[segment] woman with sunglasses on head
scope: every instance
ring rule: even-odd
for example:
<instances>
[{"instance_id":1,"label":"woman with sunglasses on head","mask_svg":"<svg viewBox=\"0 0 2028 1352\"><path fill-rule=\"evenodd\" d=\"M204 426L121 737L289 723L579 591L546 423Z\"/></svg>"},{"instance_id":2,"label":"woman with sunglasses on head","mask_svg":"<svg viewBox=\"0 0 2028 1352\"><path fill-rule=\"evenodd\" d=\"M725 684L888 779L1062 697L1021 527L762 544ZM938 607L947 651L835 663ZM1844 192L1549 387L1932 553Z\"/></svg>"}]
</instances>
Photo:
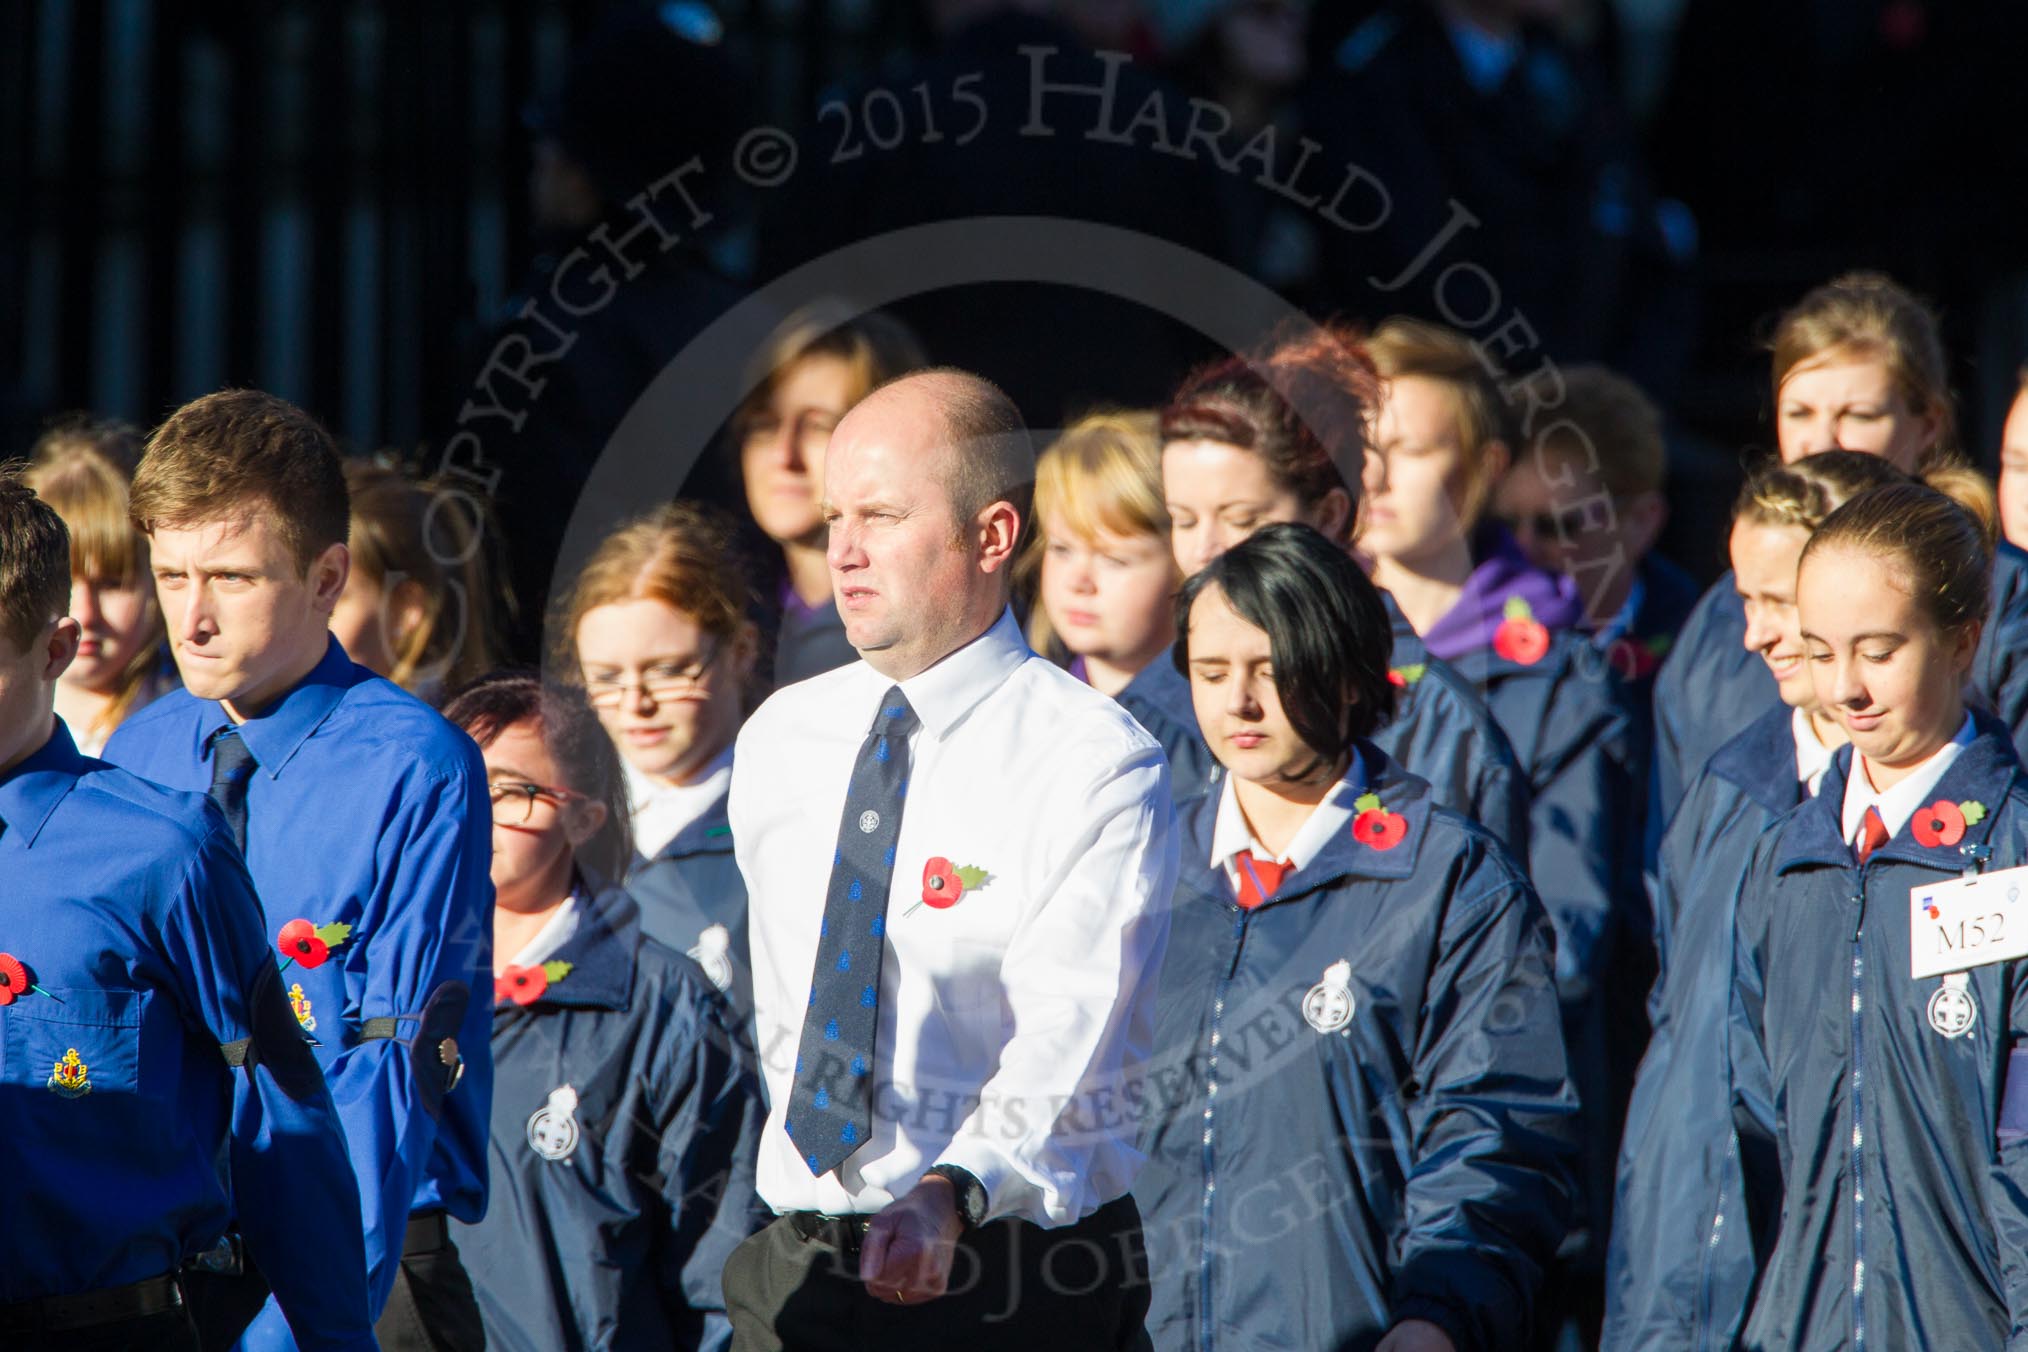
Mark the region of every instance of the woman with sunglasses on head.
<instances>
[{"instance_id":1,"label":"woman with sunglasses on head","mask_svg":"<svg viewBox=\"0 0 2028 1352\"><path fill-rule=\"evenodd\" d=\"M1230 1345L1432 1351L1527 1347L1544 1275L1568 1223L1576 1110L1557 1013L1550 927L1524 875L1486 831L1438 803L1432 789L1370 740L1393 708L1391 623L1377 593L1342 546L1303 524L1264 525L1191 577L1178 599L1176 664L1187 672L1201 730L1225 771L1179 815L1185 843L1142 1098L1146 1160L1134 1191L1146 1219L1152 1285L1149 1331L1160 1352Z\"/></svg>"},{"instance_id":2,"label":"woman with sunglasses on head","mask_svg":"<svg viewBox=\"0 0 2028 1352\"><path fill-rule=\"evenodd\" d=\"M455 1228L492 1348L541 1352L560 1347L654 1348L715 1346L728 1335L719 1280L724 1260L758 1220L751 1173L762 1112L753 1066L721 999L696 965L642 934L638 910L624 891L594 881L617 873L629 853L621 772L610 742L577 693L546 685L532 672L489 674L456 696L443 712L482 747L493 808L493 1103L489 1161L492 1195L484 1220Z\"/></svg>"},{"instance_id":3,"label":"woman with sunglasses on head","mask_svg":"<svg viewBox=\"0 0 2028 1352\"><path fill-rule=\"evenodd\" d=\"M1738 899L1729 1048L1745 1207L1759 1274L1740 1344L1748 1349L1993 1348L2017 1345L2028 1322L2028 979L2015 900L2028 852L2028 792L2007 727L1966 704L1963 692L1991 606L1993 526L1926 486L1900 482L1861 492L1824 520L1803 550L1796 586L1801 631L1816 696L1851 739L1836 755L1818 793L1759 837Z\"/></svg>"},{"instance_id":4,"label":"woman with sunglasses on head","mask_svg":"<svg viewBox=\"0 0 2028 1352\"><path fill-rule=\"evenodd\" d=\"M600 546L579 575L559 614L557 669L581 685L622 760L635 853L623 864L625 885L640 905L645 933L698 961L743 1019L751 1009L745 886L733 857L726 807L734 742L751 697L760 651L759 630L749 617L756 605L730 527L717 513L680 501L623 526Z\"/></svg>"},{"instance_id":5,"label":"woman with sunglasses on head","mask_svg":"<svg viewBox=\"0 0 2028 1352\"><path fill-rule=\"evenodd\" d=\"M1851 273L1815 289L1781 318L1771 344L1775 429L1782 462L1834 448L1880 456L1908 474L1966 464L1958 449L1946 359L1935 314L1911 293L1879 273ZM1710 754L1777 701L1764 666L1742 651L1744 618L1732 578L1722 576L1695 606L1658 677L1655 692L1655 755L1648 837L1655 841ZM2028 733L2028 553L2003 542L1996 551L1993 606L1969 680L1982 701L2020 736Z\"/></svg>"}]
</instances>

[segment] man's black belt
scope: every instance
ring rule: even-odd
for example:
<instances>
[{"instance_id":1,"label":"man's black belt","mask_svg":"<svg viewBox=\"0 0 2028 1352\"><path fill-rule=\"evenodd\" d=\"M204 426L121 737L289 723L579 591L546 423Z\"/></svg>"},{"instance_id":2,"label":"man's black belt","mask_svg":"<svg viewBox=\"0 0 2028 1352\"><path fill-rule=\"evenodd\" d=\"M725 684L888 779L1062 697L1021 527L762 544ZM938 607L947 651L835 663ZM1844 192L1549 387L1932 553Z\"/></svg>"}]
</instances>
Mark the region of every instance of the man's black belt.
<instances>
[{"instance_id":1,"label":"man's black belt","mask_svg":"<svg viewBox=\"0 0 2028 1352\"><path fill-rule=\"evenodd\" d=\"M403 1248L403 1257L416 1256L434 1252L450 1246L450 1232L446 1213L438 1210L412 1214L407 1223Z\"/></svg>"},{"instance_id":2,"label":"man's black belt","mask_svg":"<svg viewBox=\"0 0 2028 1352\"><path fill-rule=\"evenodd\" d=\"M177 1309L183 1304L181 1292L172 1276L162 1275L119 1287L71 1295L45 1297L0 1305L0 1333L44 1332L81 1329L139 1319Z\"/></svg>"},{"instance_id":3,"label":"man's black belt","mask_svg":"<svg viewBox=\"0 0 2028 1352\"><path fill-rule=\"evenodd\" d=\"M802 1240L822 1242L848 1253L857 1252L873 1217L869 1214L842 1216L834 1216L810 1211L786 1212L783 1218Z\"/></svg>"}]
</instances>

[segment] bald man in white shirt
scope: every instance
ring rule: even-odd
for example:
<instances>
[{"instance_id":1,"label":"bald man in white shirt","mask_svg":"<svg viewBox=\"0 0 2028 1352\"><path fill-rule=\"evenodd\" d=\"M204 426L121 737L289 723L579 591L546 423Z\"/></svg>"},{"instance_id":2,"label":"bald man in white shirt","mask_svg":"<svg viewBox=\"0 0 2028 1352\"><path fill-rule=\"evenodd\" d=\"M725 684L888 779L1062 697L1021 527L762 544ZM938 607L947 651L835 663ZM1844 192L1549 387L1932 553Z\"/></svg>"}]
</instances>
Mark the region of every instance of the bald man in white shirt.
<instances>
[{"instance_id":1,"label":"bald man in white shirt","mask_svg":"<svg viewBox=\"0 0 2028 1352\"><path fill-rule=\"evenodd\" d=\"M1128 1076L1146 1056L1178 853L1162 751L1118 705L1029 651L1008 608L1010 576L1032 487L1033 451L1017 410L990 382L939 369L905 377L870 394L835 429L824 468L828 555L838 608L860 662L777 692L739 736L729 808L737 858L750 892L756 1030L772 1105L758 1164L759 1191L778 1217L728 1261L724 1282L737 1352L944 1344L978 1348L1116 1349L1143 1346L1147 1290L1139 1218L1127 1193L1140 1163Z\"/></svg>"}]
</instances>

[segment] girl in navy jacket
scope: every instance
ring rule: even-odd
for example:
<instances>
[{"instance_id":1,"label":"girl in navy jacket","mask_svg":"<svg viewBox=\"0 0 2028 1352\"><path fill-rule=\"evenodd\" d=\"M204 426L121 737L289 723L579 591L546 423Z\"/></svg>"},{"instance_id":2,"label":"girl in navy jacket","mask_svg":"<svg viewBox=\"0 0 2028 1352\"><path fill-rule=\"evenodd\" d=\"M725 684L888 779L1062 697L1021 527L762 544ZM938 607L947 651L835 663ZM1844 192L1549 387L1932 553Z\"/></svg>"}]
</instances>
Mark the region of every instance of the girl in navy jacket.
<instances>
[{"instance_id":1,"label":"girl in navy jacket","mask_svg":"<svg viewBox=\"0 0 2028 1352\"><path fill-rule=\"evenodd\" d=\"M2028 1062L2028 967L2021 958L2017 869L2028 864L2028 791L2005 727L1967 709L1962 692L1990 605L1992 529L1922 485L1893 484L1857 495L1823 523L1804 550L1797 585L1801 627L1817 695L1850 736L1815 797L1778 822L1756 844L1738 910L1730 1050L1745 1199L1761 1273L1741 1342L1747 1348L2001 1348L2028 1343L2028 1081L2019 1067ZM1984 874L1968 896L1961 878Z\"/></svg>"},{"instance_id":2,"label":"girl in navy jacket","mask_svg":"<svg viewBox=\"0 0 2028 1352\"><path fill-rule=\"evenodd\" d=\"M1556 929L1558 982L1573 1063L1578 1069L1590 1148L1582 1180L1589 1237L1582 1265L1595 1275L1600 1269L1620 1113L1640 1054L1648 924L1640 873L1640 796L1636 791L1637 750L1629 687L1613 676L1606 655L1578 631L1583 606L1573 580L1535 567L1485 510L1509 463L1516 433L1474 347L1464 336L1418 321L1390 320L1377 329L1368 347L1389 385L1375 423L1375 453L1367 457L1358 548L1373 559L1373 579L1390 592L1425 645L1476 685L1513 746L1529 782L1529 873Z\"/></svg>"},{"instance_id":3,"label":"girl in navy jacket","mask_svg":"<svg viewBox=\"0 0 2028 1352\"><path fill-rule=\"evenodd\" d=\"M1654 1031L1636 1081L1619 1162L1608 1265L1608 1309L1604 1343L1608 1349L1723 1349L1733 1345L1753 1279L1752 1251L1744 1223L1724 1045L1728 1014L1736 903L1754 841L1768 826L1813 794L1846 733L1820 704L1809 672L1794 595L1797 564L1812 532L1832 510L1862 490L1907 479L1881 457L1832 450L1785 466L1769 463L1748 479L1735 505L1729 551L1746 618L1745 648L1774 678L1782 699L1710 759L1662 842L1654 900L1660 973L1648 1004Z\"/></svg>"},{"instance_id":4,"label":"girl in navy jacket","mask_svg":"<svg viewBox=\"0 0 2028 1352\"><path fill-rule=\"evenodd\" d=\"M1163 485L1177 563L1185 574L1195 573L1254 530L1273 522L1302 522L1348 548L1367 447L1366 421L1379 396L1372 364L1352 332L1323 327L1249 357L1217 362L1191 375L1161 413ZM1431 784L1438 801L1483 824L1524 864L1527 858L1527 788L1511 747L1471 685L1427 650L1406 625L1398 625L1388 679L1399 691L1395 718L1373 735L1382 749ZM1195 726L1186 687L1176 681L1160 691L1172 722Z\"/></svg>"},{"instance_id":5,"label":"girl in navy jacket","mask_svg":"<svg viewBox=\"0 0 2028 1352\"><path fill-rule=\"evenodd\" d=\"M456 1228L491 1348L545 1352L555 1349L719 1348L730 1338L719 1279L724 1259L759 1221L752 1171L763 1112L750 1055L730 1024L723 1001L697 965L642 934L638 910L626 893L588 881L597 863L611 868L625 858L623 791L611 746L582 702L527 675L506 673L485 678L452 701L445 714L482 744L494 808L494 1105L489 1152L492 1198L482 1222Z\"/></svg>"},{"instance_id":6,"label":"girl in navy jacket","mask_svg":"<svg viewBox=\"0 0 2028 1352\"><path fill-rule=\"evenodd\" d=\"M1134 1192L1145 1218L1153 1286L1149 1324L1156 1348L1279 1347L1380 1348L1387 1352L1524 1346L1544 1270L1567 1228L1575 1108L1556 1013L1549 926L1524 876L1487 832L1434 801L1430 788L1366 739L1391 708L1389 624L1374 590L1340 547L1303 525L1271 525L1251 535L1187 582L1178 602L1179 654L1208 743L1226 767L1215 790L1184 809L1185 857L1161 979L1155 1051L1144 1082L1147 1163Z\"/></svg>"},{"instance_id":7,"label":"girl in navy jacket","mask_svg":"<svg viewBox=\"0 0 2028 1352\"><path fill-rule=\"evenodd\" d=\"M735 861L726 810L735 738L752 696L760 638L750 615L757 605L727 523L693 504L677 503L630 522L602 543L577 578L564 609L557 668L581 684L619 753L625 777L634 852L609 881L624 881L647 935L694 959L726 998L738 1024L751 1021L751 999L746 889Z\"/></svg>"},{"instance_id":8,"label":"girl in navy jacket","mask_svg":"<svg viewBox=\"0 0 2028 1352\"><path fill-rule=\"evenodd\" d=\"M1906 473L1923 474L1964 464L1956 443L1948 373L1936 316L1912 294L1880 274L1853 273L1819 287L1783 316L1772 343L1772 393L1780 458L1785 462L1834 448L1879 455ZM1648 838L1656 841L1709 755L1778 699L1762 664L1745 655L1740 644L1746 622L1730 575L1716 581L1693 609L1657 680L1654 707L1656 742ZM2028 554L2004 542L1997 549L1992 605L1970 678L1982 701L2019 736L2028 730Z\"/></svg>"}]
</instances>

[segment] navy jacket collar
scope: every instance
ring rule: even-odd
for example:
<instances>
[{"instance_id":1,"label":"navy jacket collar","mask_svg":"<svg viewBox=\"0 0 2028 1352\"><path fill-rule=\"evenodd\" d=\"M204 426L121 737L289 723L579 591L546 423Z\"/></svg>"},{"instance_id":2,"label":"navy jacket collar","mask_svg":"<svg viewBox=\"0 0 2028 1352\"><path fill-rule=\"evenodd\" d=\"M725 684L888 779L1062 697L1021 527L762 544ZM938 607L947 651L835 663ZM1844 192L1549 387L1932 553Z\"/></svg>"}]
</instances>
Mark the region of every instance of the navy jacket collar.
<instances>
[{"instance_id":1,"label":"navy jacket collar","mask_svg":"<svg viewBox=\"0 0 2028 1352\"><path fill-rule=\"evenodd\" d=\"M1378 798L1383 812L1403 818L1404 834L1386 849L1357 835L1362 814L1355 814L1353 826L1328 842L1308 865L1289 874L1281 889L1259 909L1276 906L1330 886L1346 877L1396 881L1414 875L1434 804L1428 784L1408 773L1371 742L1360 742L1359 750L1366 773L1364 792ZM1213 776L1212 789L1187 810L1201 814L1199 831L1193 832L1193 848L1209 848L1221 794L1220 785L1225 772L1221 769ZM1233 902L1220 871L1214 879L1226 901Z\"/></svg>"},{"instance_id":2,"label":"navy jacket collar","mask_svg":"<svg viewBox=\"0 0 2028 1352\"><path fill-rule=\"evenodd\" d=\"M10 841L23 849L31 848L46 821L94 763L79 753L62 719L56 717L51 735L44 745L0 780L0 822L7 824L4 833L0 833L0 845Z\"/></svg>"},{"instance_id":3,"label":"navy jacket collar","mask_svg":"<svg viewBox=\"0 0 2028 1352\"><path fill-rule=\"evenodd\" d=\"M675 859L701 853L724 853L732 850L732 841L727 808L730 794L721 794L699 817L684 827L653 857L657 860Z\"/></svg>"},{"instance_id":4,"label":"navy jacket collar","mask_svg":"<svg viewBox=\"0 0 2028 1352\"><path fill-rule=\"evenodd\" d=\"M1778 817L1794 809L1802 797L1800 782L1795 775L1795 746L1792 709L1786 704L1776 704L1710 757L1707 772L1735 786L1750 799ZM1829 793L1832 771L1825 772L1824 791ZM1836 835L1837 815L1834 811L1833 822Z\"/></svg>"},{"instance_id":5,"label":"navy jacket collar","mask_svg":"<svg viewBox=\"0 0 2028 1352\"><path fill-rule=\"evenodd\" d=\"M268 710L238 725L239 733L253 753L261 771L271 779L277 778L299 749L339 705L348 691L373 675L350 661L335 637L328 638L325 654L314 668ZM208 747L212 736L231 721L221 705L215 705L200 732L200 745Z\"/></svg>"},{"instance_id":6,"label":"navy jacket collar","mask_svg":"<svg viewBox=\"0 0 2028 1352\"><path fill-rule=\"evenodd\" d=\"M549 959L571 963L567 976L549 984L535 1004L561 1007L624 1009L629 1005L641 936L637 906L622 889L608 888L593 895L589 890L578 893L583 912L577 930Z\"/></svg>"},{"instance_id":7,"label":"navy jacket collar","mask_svg":"<svg viewBox=\"0 0 2028 1352\"><path fill-rule=\"evenodd\" d=\"M2002 806L2020 770L2008 728L1992 715L1973 709L1975 735L1937 784L1936 799L1956 803L1976 800L1987 809L1980 823L1968 824L1960 841L1927 849L1917 841L1908 823L1873 853L1869 862L1905 862L1940 871L1960 872L1967 866L1963 848L1987 844ZM1851 771L1852 746L1838 750L1815 798L1801 806L1785 838L1777 863L1778 873L1815 865L1850 867L1855 862L1850 846L1841 833L1844 788Z\"/></svg>"}]
</instances>

